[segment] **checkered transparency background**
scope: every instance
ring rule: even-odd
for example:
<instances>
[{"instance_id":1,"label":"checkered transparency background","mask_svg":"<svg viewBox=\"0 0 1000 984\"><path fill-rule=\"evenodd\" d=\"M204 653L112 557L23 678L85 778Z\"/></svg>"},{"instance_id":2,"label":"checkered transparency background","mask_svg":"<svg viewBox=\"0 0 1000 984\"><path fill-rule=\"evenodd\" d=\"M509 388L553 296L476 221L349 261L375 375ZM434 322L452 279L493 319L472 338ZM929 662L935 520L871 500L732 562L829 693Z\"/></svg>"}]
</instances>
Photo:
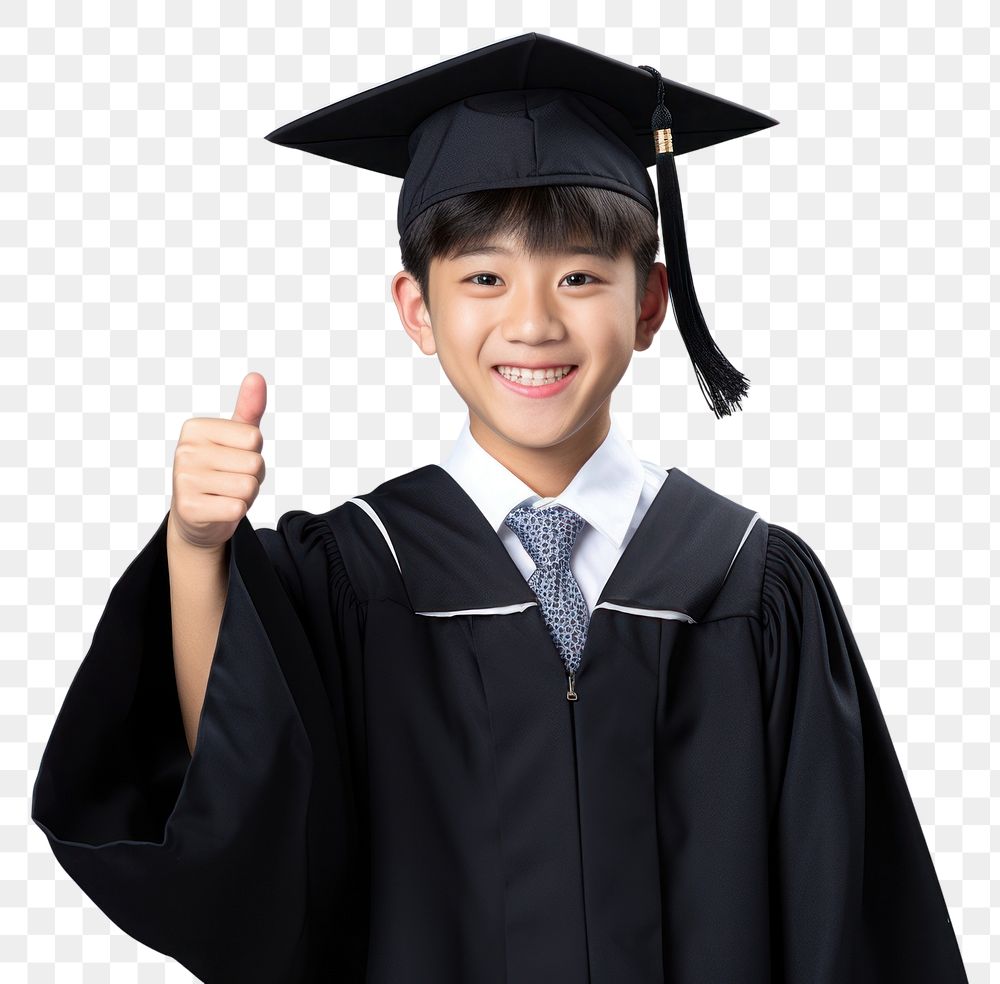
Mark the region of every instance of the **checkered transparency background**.
<instances>
[{"instance_id":1,"label":"checkered transparency background","mask_svg":"<svg viewBox=\"0 0 1000 984\"><path fill-rule=\"evenodd\" d=\"M324 511L386 479L443 457L466 413L434 357L423 356L402 330L387 288L400 264L395 216L400 180L274 146L262 138L276 126L343 97L475 47L537 29L771 114L780 126L683 157L679 168L696 289L720 347L753 381L743 412L718 422L705 405L670 313L652 349L636 354L612 408L640 456L684 471L805 537L829 570L862 649L910 787L973 982L986 982L1000 939L997 921L995 698L1000 677L990 659L996 604L991 301L995 295L990 4L986 2L846 4L637 3L352 4L120 3L5 0L0 7L0 396L4 769L0 975L6 982L191 981L189 971L117 930L62 871L27 814L39 756L113 584L157 528L170 504L172 451L186 417L230 415L245 372L261 371L270 386L263 428L268 474L250 519L271 528L287 509Z\"/></svg>"}]
</instances>

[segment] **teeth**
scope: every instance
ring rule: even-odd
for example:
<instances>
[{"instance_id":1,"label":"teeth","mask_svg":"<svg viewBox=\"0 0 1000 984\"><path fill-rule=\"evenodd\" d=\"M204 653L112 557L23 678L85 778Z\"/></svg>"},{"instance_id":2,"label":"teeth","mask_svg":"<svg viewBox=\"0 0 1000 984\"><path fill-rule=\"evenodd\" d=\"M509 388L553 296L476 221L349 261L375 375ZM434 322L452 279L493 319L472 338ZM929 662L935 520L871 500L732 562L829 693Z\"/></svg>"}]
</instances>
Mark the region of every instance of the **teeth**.
<instances>
[{"instance_id":1,"label":"teeth","mask_svg":"<svg viewBox=\"0 0 1000 984\"><path fill-rule=\"evenodd\" d=\"M548 384L564 377L574 367L570 366L535 370L524 369L517 367L501 365L497 367L498 371L507 379L524 385L537 386Z\"/></svg>"}]
</instances>

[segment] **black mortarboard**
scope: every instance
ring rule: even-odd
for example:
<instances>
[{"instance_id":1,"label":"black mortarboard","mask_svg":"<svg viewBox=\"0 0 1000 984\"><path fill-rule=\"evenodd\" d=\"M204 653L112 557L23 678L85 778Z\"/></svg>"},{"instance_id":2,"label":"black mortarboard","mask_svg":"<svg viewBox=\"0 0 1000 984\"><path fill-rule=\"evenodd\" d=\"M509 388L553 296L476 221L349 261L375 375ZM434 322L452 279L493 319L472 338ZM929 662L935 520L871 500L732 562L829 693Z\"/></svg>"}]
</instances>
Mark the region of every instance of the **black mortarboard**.
<instances>
[{"instance_id":1,"label":"black mortarboard","mask_svg":"<svg viewBox=\"0 0 1000 984\"><path fill-rule=\"evenodd\" d=\"M656 165L665 261L675 318L707 402L717 417L731 413L747 390L748 380L728 361L712 340L695 293L690 269L674 156L774 126L778 121L740 105L662 77L654 67L630 65L568 42L533 32L485 46L351 96L284 125L266 136L271 142L403 179L396 220L401 237L417 215L440 200L471 191L528 186L577 184L611 189L633 197L657 215L657 201L647 168Z\"/></svg>"}]
</instances>

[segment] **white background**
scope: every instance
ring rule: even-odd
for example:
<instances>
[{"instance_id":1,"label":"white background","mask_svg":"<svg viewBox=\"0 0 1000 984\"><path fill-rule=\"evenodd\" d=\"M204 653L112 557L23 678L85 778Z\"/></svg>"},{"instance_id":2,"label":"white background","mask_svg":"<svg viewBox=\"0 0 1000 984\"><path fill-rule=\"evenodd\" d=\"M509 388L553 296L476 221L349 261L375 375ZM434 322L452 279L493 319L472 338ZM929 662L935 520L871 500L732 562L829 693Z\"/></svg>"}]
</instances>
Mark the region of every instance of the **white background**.
<instances>
[{"instance_id":1,"label":"white background","mask_svg":"<svg viewBox=\"0 0 1000 984\"><path fill-rule=\"evenodd\" d=\"M113 585L169 509L171 456L187 416L231 415L242 376L257 369L270 384L264 431L268 475L249 517L260 528L295 507L319 512L447 453L466 411L433 357L424 357L403 332L387 288L400 265L395 215L400 180L276 146L262 138L277 126L356 92L491 42L537 29L777 117L779 126L678 158L692 266L702 307L722 350L752 381L743 412L717 421L704 403L670 312L651 350L636 354L612 407L640 457L682 470L806 538L831 574L864 656L910 787L973 984L987 981L1000 938L995 847L1000 786L993 729L1000 675L989 658L996 615L993 403L995 258L992 29L988 2L972 3L458 3L64 3L5 0L0 9L0 554L3 684L0 975L6 982L191 981L188 971L119 931L62 872L28 813L38 757Z\"/></svg>"}]
</instances>

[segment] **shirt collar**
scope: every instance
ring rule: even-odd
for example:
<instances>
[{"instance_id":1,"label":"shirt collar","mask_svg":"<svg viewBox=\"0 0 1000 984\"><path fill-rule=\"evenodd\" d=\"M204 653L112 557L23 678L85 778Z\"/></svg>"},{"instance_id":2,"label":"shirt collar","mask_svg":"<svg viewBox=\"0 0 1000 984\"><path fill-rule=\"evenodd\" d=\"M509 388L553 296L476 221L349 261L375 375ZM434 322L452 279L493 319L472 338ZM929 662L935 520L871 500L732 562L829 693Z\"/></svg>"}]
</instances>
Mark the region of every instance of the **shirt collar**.
<instances>
[{"instance_id":1,"label":"shirt collar","mask_svg":"<svg viewBox=\"0 0 1000 984\"><path fill-rule=\"evenodd\" d=\"M510 510L525 501L557 502L576 512L619 548L627 533L638 505L644 481L644 473L642 463L612 417L607 437L581 467L566 488L557 496L543 500L526 484L484 449L472 435L467 416L457 439L441 465L464 489L498 534Z\"/></svg>"}]
</instances>

